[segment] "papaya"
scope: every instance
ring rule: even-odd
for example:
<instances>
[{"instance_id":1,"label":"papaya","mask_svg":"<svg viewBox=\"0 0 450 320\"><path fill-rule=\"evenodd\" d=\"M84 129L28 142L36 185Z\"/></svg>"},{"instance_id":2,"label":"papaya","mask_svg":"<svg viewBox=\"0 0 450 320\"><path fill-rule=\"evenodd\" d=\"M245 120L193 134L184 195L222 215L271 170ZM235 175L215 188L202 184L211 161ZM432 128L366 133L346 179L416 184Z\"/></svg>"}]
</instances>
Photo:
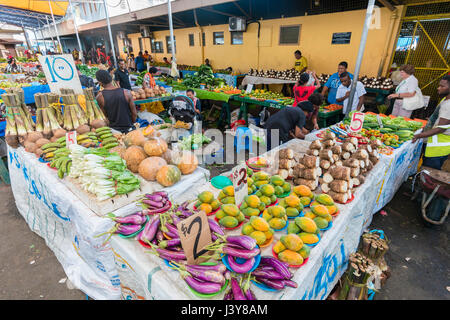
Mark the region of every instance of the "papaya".
<instances>
[{"instance_id":1,"label":"papaya","mask_svg":"<svg viewBox=\"0 0 450 320\"><path fill-rule=\"evenodd\" d=\"M245 204L246 202L248 206L252 208L258 208L259 204L260 206L261 200L255 195L249 195L244 198Z\"/></svg>"},{"instance_id":2,"label":"papaya","mask_svg":"<svg viewBox=\"0 0 450 320\"><path fill-rule=\"evenodd\" d=\"M251 186L248 186L248 193L249 195L253 193L253 190Z\"/></svg>"},{"instance_id":3,"label":"papaya","mask_svg":"<svg viewBox=\"0 0 450 320\"><path fill-rule=\"evenodd\" d=\"M198 207L196 208L200 211L204 211L207 215L208 214L212 212L212 206L208 203L203 203Z\"/></svg>"},{"instance_id":4,"label":"papaya","mask_svg":"<svg viewBox=\"0 0 450 320\"><path fill-rule=\"evenodd\" d=\"M303 211L304 207L300 202L299 204L296 208L299 212Z\"/></svg>"},{"instance_id":5,"label":"papaya","mask_svg":"<svg viewBox=\"0 0 450 320\"><path fill-rule=\"evenodd\" d=\"M227 186L222 189L222 190L225 195L229 197L234 196L234 187L232 186Z\"/></svg>"},{"instance_id":6,"label":"papaya","mask_svg":"<svg viewBox=\"0 0 450 320\"><path fill-rule=\"evenodd\" d=\"M253 216L250 218L250 222L252 226L252 227L258 231L260 231L264 232L268 230L270 226L266 220L260 217Z\"/></svg>"},{"instance_id":7,"label":"papaya","mask_svg":"<svg viewBox=\"0 0 450 320\"><path fill-rule=\"evenodd\" d=\"M335 205L329 205L331 206L326 206L330 215L331 215L335 214L338 210L337 206Z\"/></svg>"},{"instance_id":8,"label":"papaya","mask_svg":"<svg viewBox=\"0 0 450 320\"><path fill-rule=\"evenodd\" d=\"M307 211L304 215L304 217L311 218L309 219L314 219L316 216L313 212L309 211Z\"/></svg>"},{"instance_id":9,"label":"papaya","mask_svg":"<svg viewBox=\"0 0 450 320\"><path fill-rule=\"evenodd\" d=\"M255 173L252 176L252 177L255 181L259 181L263 180L268 181L269 179L269 174L263 171L259 171Z\"/></svg>"},{"instance_id":10,"label":"papaya","mask_svg":"<svg viewBox=\"0 0 450 320\"><path fill-rule=\"evenodd\" d=\"M198 196L198 200L202 202L203 203L210 203L214 200L214 196L212 192L208 191L202 191Z\"/></svg>"},{"instance_id":11,"label":"papaya","mask_svg":"<svg viewBox=\"0 0 450 320\"><path fill-rule=\"evenodd\" d=\"M288 217L297 217L299 215L299 211L295 208L290 207L286 208L286 213Z\"/></svg>"},{"instance_id":12,"label":"papaya","mask_svg":"<svg viewBox=\"0 0 450 320\"><path fill-rule=\"evenodd\" d=\"M257 231L252 232L249 236L256 240L256 242L259 246L260 245L265 243L267 239L265 233L257 230Z\"/></svg>"},{"instance_id":13,"label":"papaya","mask_svg":"<svg viewBox=\"0 0 450 320\"><path fill-rule=\"evenodd\" d=\"M260 190L262 193L264 195L268 197L269 197L275 194L275 187L270 184L265 184L260 186Z\"/></svg>"},{"instance_id":14,"label":"papaya","mask_svg":"<svg viewBox=\"0 0 450 320\"><path fill-rule=\"evenodd\" d=\"M281 198L280 200L279 198L278 205L283 207L286 208L288 207L285 201L285 198Z\"/></svg>"},{"instance_id":15,"label":"papaya","mask_svg":"<svg viewBox=\"0 0 450 320\"><path fill-rule=\"evenodd\" d=\"M288 249L293 251L297 251L301 249L303 245L303 242L299 236L295 234L287 234L289 235L285 235L281 236L280 240L284 246Z\"/></svg>"},{"instance_id":16,"label":"papaya","mask_svg":"<svg viewBox=\"0 0 450 320\"><path fill-rule=\"evenodd\" d=\"M278 175L275 175L270 178L270 183L275 186L282 186L285 182L285 181L282 177Z\"/></svg>"},{"instance_id":17,"label":"papaya","mask_svg":"<svg viewBox=\"0 0 450 320\"><path fill-rule=\"evenodd\" d=\"M222 204L235 204L235 200L234 196L228 196L230 197L226 197L220 200Z\"/></svg>"},{"instance_id":18,"label":"papaya","mask_svg":"<svg viewBox=\"0 0 450 320\"><path fill-rule=\"evenodd\" d=\"M305 259L309 257L310 253L310 247L306 245L303 245L301 249L298 251L297 252Z\"/></svg>"},{"instance_id":19,"label":"papaya","mask_svg":"<svg viewBox=\"0 0 450 320\"><path fill-rule=\"evenodd\" d=\"M231 216L236 217L240 212L239 208L234 204L223 204L221 207L221 208L227 215Z\"/></svg>"},{"instance_id":20,"label":"papaya","mask_svg":"<svg viewBox=\"0 0 450 320\"><path fill-rule=\"evenodd\" d=\"M272 202L270 198L266 196L264 196L264 195L260 197L260 200L266 205L264 206L268 206L272 204Z\"/></svg>"},{"instance_id":21,"label":"papaya","mask_svg":"<svg viewBox=\"0 0 450 320\"><path fill-rule=\"evenodd\" d=\"M219 201L224 198L227 197L223 191L222 190L219 192L218 199Z\"/></svg>"},{"instance_id":22,"label":"papaya","mask_svg":"<svg viewBox=\"0 0 450 320\"><path fill-rule=\"evenodd\" d=\"M273 218L268 221L270 227L278 230L284 228L286 225L286 220L279 218Z\"/></svg>"},{"instance_id":23,"label":"papaya","mask_svg":"<svg viewBox=\"0 0 450 320\"><path fill-rule=\"evenodd\" d=\"M210 204L212 208L213 211L217 210L220 206L220 202L219 201L215 199L216 200L213 200Z\"/></svg>"},{"instance_id":24,"label":"papaya","mask_svg":"<svg viewBox=\"0 0 450 320\"><path fill-rule=\"evenodd\" d=\"M300 203L300 198L297 196L293 194L290 195L284 198L286 205L290 207L297 207Z\"/></svg>"},{"instance_id":25,"label":"papaya","mask_svg":"<svg viewBox=\"0 0 450 320\"><path fill-rule=\"evenodd\" d=\"M329 215L329 214L328 210L326 206L322 205L318 204L320 205L315 205L310 207L313 213L317 216L325 217L325 216Z\"/></svg>"},{"instance_id":26,"label":"papaya","mask_svg":"<svg viewBox=\"0 0 450 320\"><path fill-rule=\"evenodd\" d=\"M303 243L308 244L314 244L318 242L319 240L317 234L311 233L301 232L299 235L299 236L303 242Z\"/></svg>"},{"instance_id":27,"label":"papaya","mask_svg":"<svg viewBox=\"0 0 450 320\"><path fill-rule=\"evenodd\" d=\"M323 217L326 221L327 219L327 222L331 222L333 218L329 213L328 215L326 215Z\"/></svg>"},{"instance_id":28,"label":"papaya","mask_svg":"<svg viewBox=\"0 0 450 320\"><path fill-rule=\"evenodd\" d=\"M278 196L282 195L284 192L283 188L280 186L275 186L275 195Z\"/></svg>"},{"instance_id":29,"label":"papaya","mask_svg":"<svg viewBox=\"0 0 450 320\"><path fill-rule=\"evenodd\" d=\"M279 218L280 218L286 215L286 209L283 207L277 205L275 206L270 207L267 209L269 214L274 217Z\"/></svg>"},{"instance_id":30,"label":"papaya","mask_svg":"<svg viewBox=\"0 0 450 320\"><path fill-rule=\"evenodd\" d=\"M231 216L226 216L219 220L219 224L223 226L228 228L232 228L236 227L239 223L237 219L235 217Z\"/></svg>"},{"instance_id":31,"label":"papaya","mask_svg":"<svg viewBox=\"0 0 450 320\"><path fill-rule=\"evenodd\" d=\"M254 185L258 188L262 188L260 187L269 183L269 181L267 180L260 180L255 182L254 181Z\"/></svg>"},{"instance_id":32,"label":"papaya","mask_svg":"<svg viewBox=\"0 0 450 320\"><path fill-rule=\"evenodd\" d=\"M242 234L246 235L250 235L251 233L255 231L255 230L249 222L245 224L244 224L242 228Z\"/></svg>"},{"instance_id":33,"label":"papaya","mask_svg":"<svg viewBox=\"0 0 450 320\"><path fill-rule=\"evenodd\" d=\"M263 196L262 192L259 190L254 194L260 198L262 196Z\"/></svg>"},{"instance_id":34,"label":"papaya","mask_svg":"<svg viewBox=\"0 0 450 320\"><path fill-rule=\"evenodd\" d=\"M265 203L264 203L260 201L260 203L258 207L258 210L261 212L265 210L266 208L266 207Z\"/></svg>"},{"instance_id":35,"label":"papaya","mask_svg":"<svg viewBox=\"0 0 450 320\"><path fill-rule=\"evenodd\" d=\"M273 247L273 251L278 254L279 253L287 249L283 244L281 241L277 241L277 242Z\"/></svg>"},{"instance_id":36,"label":"papaya","mask_svg":"<svg viewBox=\"0 0 450 320\"><path fill-rule=\"evenodd\" d=\"M274 193L272 196L270 196L271 203L275 203L277 201L277 197Z\"/></svg>"},{"instance_id":37,"label":"papaya","mask_svg":"<svg viewBox=\"0 0 450 320\"><path fill-rule=\"evenodd\" d=\"M320 203L314 200L310 203L310 207L318 205L320 205Z\"/></svg>"},{"instance_id":38,"label":"papaya","mask_svg":"<svg viewBox=\"0 0 450 320\"><path fill-rule=\"evenodd\" d=\"M294 233L292 234L297 234L301 232L301 230L297 225L296 223L289 223L287 230L288 234Z\"/></svg>"},{"instance_id":39,"label":"papaya","mask_svg":"<svg viewBox=\"0 0 450 320\"><path fill-rule=\"evenodd\" d=\"M278 256L279 260L287 263L291 265L301 265L303 262L303 257L298 253L297 252L286 249L278 254Z\"/></svg>"},{"instance_id":40,"label":"papaya","mask_svg":"<svg viewBox=\"0 0 450 320\"><path fill-rule=\"evenodd\" d=\"M323 205L329 206L334 204L334 202L331 196L327 194L320 194L315 197L315 199L316 201Z\"/></svg>"},{"instance_id":41,"label":"papaya","mask_svg":"<svg viewBox=\"0 0 450 320\"><path fill-rule=\"evenodd\" d=\"M242 211L245 209L249 208L248 204L244 201L241 205L240 208L241 212Z\"/></svg>"},{"instance_id":42,"label":"papaya","mask_svg":"<svg viewBox=\"0 0 450 320\"><path fill-rule=\"evenodd\" d=\"M310 233L314 233L316 232L318 228L316 224L312 219L305 217L297 217L296 219L295 217L295 222L299 227L299 228L305 232Z\"/></svg>"},{"instance_id":43,"label":"papaya","mask_svg":"<svg viewBox=\"0 0 450 320\"><path fill-rule=\"evenodd\" d=\"M266 236L267 240L273 237L273 236L275 232L272 228L268 228L270 229L264 232Z\"/></svg>"},{"instance_id":44,"label":"papaya","mask_svg":"<svg viewBox=\"0 0 450 320\"><path fill-rule=\"evenodd\" d=\"M261 213L260 212L258 209L252 208L245 208L247 209L243 209L242 212L246 217L257 216Z\"/></svg>"},{"instance_id":45,"label":"papaya","mask_svg":"<svg viewBox=\"0 0 450 320\"><path fill-rule=\"evenodd\" d=\"M314 218L313 220L316 224L319 229L324 229L328 227L328 222L325 218L319 217Z\"/></svg>"},{"instance_id":46,"label":"papaya","mask_svg":"<svg viewBox=\"0 0 450 320\"><path fill-rule=\"evenodd\" d=\"M291 186L288 182L285 182L282 186L284 193L286 193L290 192L292 187Z\"/></svg>"},{"instance_id":47,"label":"papaya","mask_svg":"<svg viewBox=\"0 0 450 320\"><path fill-rule=\"evenodd\" d=\"M245 220L245 217L243 213L241 212L240 211L237 217L236 217L239 223L240 223Z\"/></svg>"},{"instance_id":48,"label":"papaya","mask_svg":"<svg viewBox=\"0 0 450 320\"><path fill-rule=\"evenodd\" d=\"M299 186L295 186L293 190L296 195L300 197L306 197L313 198L314 195L313 194L310 188L305 185L297 185Z\"/></svg>"},{"instance_id":49,"label":"papaya","mask_svg":"<svg viewBox=\"0 0 450 320\"><path fill-rule=\"evenodd\" d=\"M252 178L248 177L247 180L247 182L248 186L252 186L254 184L254 180Z\"/></svg>"},{"instance_id":50,"label":"papaya","mask_svg":"<svg viewBox=\"0 0 450 320\"><path fill-rule=\"evenodd\" d=\"M218 210L215 215L215 217L219 220L227 216L227 214L222 210Z\"/></svg>"},{"instance_id":51,"label":"papaya","mask_svg":"<svg viewBox=\"0 0 450 320\"><path fill-rule=\"evenodd\" d=\"M267 221L271 220L273 217L268 213L267 209L265 210L264 210L262 214L262 218L266 220Z\"/></svg>"},{"instance_id":52,"label":"papaya","mask_svg":"<svg viewBox=\"0 0 450 320\"><path fill-rule=\"evenodd\" d=\"M311 202L311 198L307 197L300 197L300 203L304 206L308 206Z\"/></svg>"}]
</instances>

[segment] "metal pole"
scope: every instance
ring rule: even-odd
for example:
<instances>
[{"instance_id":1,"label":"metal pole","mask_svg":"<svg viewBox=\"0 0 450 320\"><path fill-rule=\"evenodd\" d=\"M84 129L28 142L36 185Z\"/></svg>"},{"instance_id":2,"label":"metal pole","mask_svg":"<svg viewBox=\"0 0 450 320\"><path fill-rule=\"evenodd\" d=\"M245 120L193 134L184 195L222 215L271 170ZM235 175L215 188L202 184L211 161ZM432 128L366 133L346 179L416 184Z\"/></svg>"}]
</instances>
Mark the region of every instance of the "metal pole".
<instances>
[{"instance_id":1,"label":"metal pole","mask_svg":"<svg viewBox=\"0 0 450 320\"><path fill-rule=\"evenodd\" d=\"M26 42L28 50L31 50L30 47L29 39L26 31L24 27L22 22L21 21L22 28Z\"/></svg>"},{"instance_id":2,"label":"metal pole","mask_svg":"<svg viewBox=\"0 0 450 320\"><path fill-rule=\"evenodd\" d=\"M357 84L361 65L367 39L367 36L372 17L372 13L374 9L375 0L369 0L368 7L366 12L366 16L362 34L356 63L353 82L352 80L350 95L347 106L347 110L346 114L348 114L352 107Z\"/></svg>"},{"instance_id":3,"label":"metal pole","mask_svg":"<svg viewBox=\"0 0 450 320\"><path fill-rule=\"evenodd\" d=\"M168 0L168 15L169 21L170 35L171 49L173 63L174 62L176 63L175 49L174 40L173 29L172 16L171 5L170 0Z\"/></svg>"},{"instance_id":4,"label":"metal pole","mask_svg":"<svg viewBox=\"0 0 450 320\"><path fill-rule=\"evenodd\" d=\"M114 66L118 67L117 66L117 62L113 39L111 29L109 17L108 11L106 5L106 0L103 0L103 1L105 12L107 23L108 31L111 45L112 49L113 56L114 62Z\"/></svg>"},{"instance_id":5,"label":"metal pole","mask_svg":"<svg viewBox=\"0 0 450 320\"><path fill-rule=\"evenodd\" d=\"M56 44L55 46L55 41L53 37L51 32L50 31L50 26L47 15L46 18L48 32L50 36L52 43L55 48L57 48Z\"/></svg>"},{"instance_id":6,"label":"metal pole","mask_svg":"<svg viewBox=\"0 0 450 320\"><path fill-rule=\"evenodd\" d=\"M33 31L35 38L37 49L37 51L40 51L39 44L37 36L36 31L34 28Z\"/></svg>"},{"instance_id":7,"label":"metal pole","mask_svg":"<svg viewBox=\"0 0 450 320\"><path fill-rule=\"evenodd\" d=\"M56 34L57 39L59 44L59 51L62 55L63 51L63 47L59 37L59 35L56 24L54 16L52 7L50 1L51 0L48 0L48 2L50 9L53 22Z\"/></svg>"},{"instance_id":8,"label":"metal pole","mask_svg":"<svg viewBox=\"0 0 450 320\"><path fill-rule=\"evenodd\" d=\"M72 0L69 0L69 4L71 8L73 17L74 26L78 43L79 49L79 57L80 57L82 62L84 63L84 58L83 56L81 43L78 32L77 24L75 14L75 9L71 1Z\"/></svg>"},{"instance_id":9,"label":"metal pole","mask_svg":"<svg viewBox=\"0 0 450 320\"><path fill-rule=\"evenodd\" d=\"M44 43L45 51L45 56L47 53L47 49L48 51L45 38L43 34L42 28L40 27L40 30L42 39ZM40 24L39 22L39 27L40 25Z\"/></svg>"}]
</instances>

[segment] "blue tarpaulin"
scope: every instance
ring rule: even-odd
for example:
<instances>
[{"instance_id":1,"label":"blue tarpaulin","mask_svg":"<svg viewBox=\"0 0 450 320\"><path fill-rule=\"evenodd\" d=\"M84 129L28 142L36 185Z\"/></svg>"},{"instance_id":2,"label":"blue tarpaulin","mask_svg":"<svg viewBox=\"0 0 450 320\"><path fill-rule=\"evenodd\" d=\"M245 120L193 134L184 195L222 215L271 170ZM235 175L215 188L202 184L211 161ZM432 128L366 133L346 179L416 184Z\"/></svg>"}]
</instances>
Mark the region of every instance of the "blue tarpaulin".
<instances>
[{"instance_id":1,"label":"blue tarpaulin","mask_svg":"<svg viewBox=\"0 0 450 320\"><path fill-rule=\"evenodd\" d=\"M24 94L25 104L31 104L35 102L34 95L37 93L45 93L50 92L50 89L48 85L34 85L36 86L22 87ZM0 90L0 94L2 94L6 92L5 90L1 89Z\"/></svg>"}]
</instances>

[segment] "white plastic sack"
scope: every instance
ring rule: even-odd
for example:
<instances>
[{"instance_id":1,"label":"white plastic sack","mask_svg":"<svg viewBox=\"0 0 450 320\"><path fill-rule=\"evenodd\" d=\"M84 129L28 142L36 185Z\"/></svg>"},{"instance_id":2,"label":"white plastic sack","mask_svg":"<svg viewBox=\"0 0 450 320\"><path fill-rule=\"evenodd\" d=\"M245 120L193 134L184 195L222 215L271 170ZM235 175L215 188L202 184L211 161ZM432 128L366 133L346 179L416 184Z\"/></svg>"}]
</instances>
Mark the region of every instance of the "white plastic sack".
<instances>
[{"instance_id":1,"label":"white plastic sack","mask_svg":"<svg viewBox=\"0 0 450 320\"><path fill-rule=\"evenodd\" d=\"M150 125L152 122L156 120L160 122L164 123L164 121L162 118L155 114L147 111L143 111L138 113L138 117L147 121L148 121Z\"/></svg>"}]
</instances>

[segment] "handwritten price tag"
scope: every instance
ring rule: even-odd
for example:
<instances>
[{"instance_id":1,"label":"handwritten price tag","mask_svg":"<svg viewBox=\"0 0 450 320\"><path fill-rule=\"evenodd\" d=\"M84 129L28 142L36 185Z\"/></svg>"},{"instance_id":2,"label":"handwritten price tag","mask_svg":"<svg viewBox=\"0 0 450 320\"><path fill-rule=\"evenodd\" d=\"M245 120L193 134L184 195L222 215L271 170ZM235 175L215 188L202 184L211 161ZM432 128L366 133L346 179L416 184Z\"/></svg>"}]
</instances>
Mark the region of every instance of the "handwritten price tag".
<instances>
[{"instance_id":1,"label":"handwritten price tag","mask_svg":"<svg viewBox=\"0 0 450 320\"><path fill-rule=\"evenodd\" d=\"M187 259L188 264L197 264L207 259L199 258L209 253L204 248L212 242L210 229L207 217L205 211L201 211L193 215L184 220L180 221L177 225L178 232L180 237L182 247Z\"/></svg>"},{"instance_id":2,"label":"handwritten price tag","mask_svg":"<svg viewBox=\"0 0 450 320\"><path fill-rule=\"evenodd\" d=\"M251 92L253 88L253 84L248 84L246 88L246 93L250 93Z\"/></svg>"},{"instance_id":3,"label":"handwritten price tag","mask_svg":"<svg viewBox=\"0 0 450 320\"><path fill-rule=\"evenodd\" d=\"M353 132L355 133L360 132L363 126L364 118L364 113L359 112L355 112L352 117L349 129Z\"/></svg>"},{"instance_id":4,"label":"handwritten price tag","mask_svg":"<svg viewBox=\"0 0 450 320\"><path fill-rule=\"evenodd\" d=\"M77 132L75 131L71 131L66 133L66 145L67 149L70 145L74 144L77 144Z\"/></svg>"},{"instance_id":5,"label":"handwritten price tag","mask_svg":"<svg viewBox=\"0 0 450 320\"><path fill-rule=\"evenodd\" d=\"M245 164L240 164L242 165L239 165L234 168L232 173L234 190L235 196L235 202L238 207L241 203L242 203L244 199L248 194L247 172L247 168Z\"/></svg>"}]
</instances>

